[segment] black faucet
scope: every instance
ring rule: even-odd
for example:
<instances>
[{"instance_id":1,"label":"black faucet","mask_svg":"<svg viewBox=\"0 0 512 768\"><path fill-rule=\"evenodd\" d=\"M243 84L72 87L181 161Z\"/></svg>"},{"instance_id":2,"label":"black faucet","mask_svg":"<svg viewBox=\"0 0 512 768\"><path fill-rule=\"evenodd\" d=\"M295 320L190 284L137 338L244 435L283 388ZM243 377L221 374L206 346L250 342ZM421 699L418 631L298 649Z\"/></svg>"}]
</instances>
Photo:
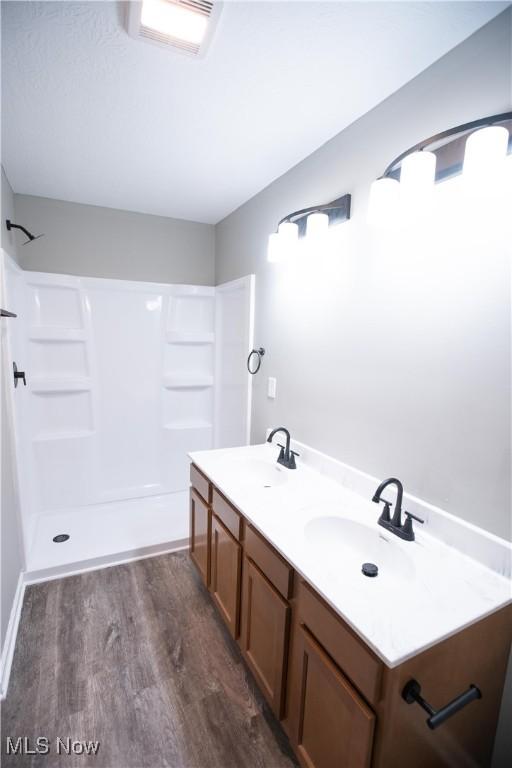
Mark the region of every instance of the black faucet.
<instances>
[{"instance_id":1,"label":"black faucet","mask_svg":"<svg viewBox=\"0 0 512 768\"><path fill-rule=\"evenodd\" d=\"M278 443L278 446L281 448L277 462L288 469L296 469L295 456L298 456L299 454L290 449L290 433L285 427L281 427L272 430L267 439L267 443L271 443L274 435L279 432L283 432L286 437L286 445L284 446Z\"/></svg>"},{"instance_id":2,"label":"black faucet","mask_svg":"<svg viewBox=\"0 0 512 768\"><path fill-rule=\"evenodd\" d=\"M373 502L378 503L381 501L384 503L384 508L378 520L378 524L404 540L411 541L415 539L412 523L412 518L421 523L425 521L404 510L407 519L403 525L401 516L402 510L403 488L401 481L396 478L389 478L381 483L377 489L372 499ZM397 496L393 515L391 518L390 511L391 502L381 498L381 494L385 488L392 484L396 485L397 491Z\"/></svg>"}]
</instances>

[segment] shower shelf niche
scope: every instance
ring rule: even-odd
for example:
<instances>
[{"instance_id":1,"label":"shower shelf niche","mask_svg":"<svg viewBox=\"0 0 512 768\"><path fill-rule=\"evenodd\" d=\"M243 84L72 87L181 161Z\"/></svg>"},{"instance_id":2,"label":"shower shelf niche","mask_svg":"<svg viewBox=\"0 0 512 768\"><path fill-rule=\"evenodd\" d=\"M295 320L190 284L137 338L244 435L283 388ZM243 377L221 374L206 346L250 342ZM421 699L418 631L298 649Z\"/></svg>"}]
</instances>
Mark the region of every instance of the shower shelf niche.
<instances>
[{"instance_id":1,"label":"shower shelf niche","mask_svg":"<svg viewBox=\"0 0 512 768\"><path fill-rule=\"evenodd\" d=\"M31 390L35 393L52 393L78 392L89 391L92 387L91 380L86 378L82 379L69 378L63 377L58 379L42 378L33 378L31 384Z\"/></svg>"},{"instance_id":2,"label":"shower shelf niche","mask_svg":"<svg viewBox=\"0 0 512 768\"><path fill-rule=\"evenodd\" d=\"M168 331L166 338L168 343L179 345L200 345L213 344L215 340L214 333L187 333L172 331Z\"/></svg>"},{"instance_id":3,"label":"shower shelf niche","mask_svg":"<svg viewBox=\"0 0 512 768\"><path fill-rule=\"evenodd\" d=\"M178 431L183 430L206 429L213 429L213 423L203 420L197 419L199 420L181 421L170 422L165 425L165 429Z\"/></svg>"},{"instance_id":4,"label":"shower shelf niche","mask_svg":"<svg viewBox=\"0 0 512 768\"><path fill-rule=\"evenodd\" d=\"M85 330L72 328L67 329L65 328L52 326L48 327L40 326L32 326L29 332L28 337L29 340L38 341L72 341L81 342L86 341L86 334Z\"/></svg>"},{"instance_id":5,"label":"shower shelf niche","mask_svg":"<svg viewBox=\"0 0 512 768\"><path fill-rule=\"evenodd\" d=\"M164 378L164 385L166 389L209 388L213 386L213 376L209 375L192 375L188 376L166 375Z\"/></svg>"},{"instance_id":6,"label":"shower shelf niche","mask_svg":"<svg viewBox=\"0 0 512 768\"><path fill-rule=\"evenodd\" d=\"M48 432L34 436L33 441L35 443L40 443L71 439L71 440L94 437L94 430L89 430L85 429L83 430L56 432Z\"/></svg>"}]
</instances>

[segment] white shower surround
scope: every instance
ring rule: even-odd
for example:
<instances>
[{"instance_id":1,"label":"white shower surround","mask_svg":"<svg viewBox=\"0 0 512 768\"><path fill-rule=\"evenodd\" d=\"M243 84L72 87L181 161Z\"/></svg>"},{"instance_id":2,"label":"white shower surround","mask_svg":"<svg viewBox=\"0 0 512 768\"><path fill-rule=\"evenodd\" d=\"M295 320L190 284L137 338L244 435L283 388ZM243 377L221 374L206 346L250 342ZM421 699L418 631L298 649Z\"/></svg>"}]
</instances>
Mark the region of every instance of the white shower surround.
<instances>
[{"instance_id":1,"label":"white shower surround","mask_svg":"<svg viewBox=\"0 0 512 768\"><path fill-rule=\"evenodd\" d=\"M59 567L79 567L83 563L112 556L180 546L188 535L188 451L248 442L250 411L250 381L242 366L252 335L253 277L219 287L149 283L26 272L9 262L7 272L8 299L19 317L11 331L12 358L27 374L27 389L21 385L13 392L22 513L27 569L32 572ZM215 383L228 372L236 395L226 402ZM68 542L56 545L51 539L60 532L71 535Z\"/></svg>"}]
</instances>

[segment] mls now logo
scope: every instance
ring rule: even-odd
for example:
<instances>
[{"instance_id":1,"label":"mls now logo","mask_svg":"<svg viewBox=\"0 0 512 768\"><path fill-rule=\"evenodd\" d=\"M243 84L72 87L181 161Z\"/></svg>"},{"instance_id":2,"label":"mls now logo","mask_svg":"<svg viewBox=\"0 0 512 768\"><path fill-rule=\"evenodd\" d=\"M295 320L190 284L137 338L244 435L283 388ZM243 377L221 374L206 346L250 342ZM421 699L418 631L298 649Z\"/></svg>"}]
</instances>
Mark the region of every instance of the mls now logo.
<instances>
[{"instance_id":1,"label":"mls now logo","mask_svg":"<svg viewBox=\"0 0 512 768\"><path fill-rule=\"evenodd\" d=\"M50 753L51 749L50 740L46 737L37 737L32 745L29 737L19 737L15 739L7 736L6 741L6 753L9 755L45 755ZM67 755L96 755L100 746L100 741L86 741L74 740L69 737L63 739L58 737L55 742L54 751L60 755L66 754Z\"/></svg>"}]
</instances>

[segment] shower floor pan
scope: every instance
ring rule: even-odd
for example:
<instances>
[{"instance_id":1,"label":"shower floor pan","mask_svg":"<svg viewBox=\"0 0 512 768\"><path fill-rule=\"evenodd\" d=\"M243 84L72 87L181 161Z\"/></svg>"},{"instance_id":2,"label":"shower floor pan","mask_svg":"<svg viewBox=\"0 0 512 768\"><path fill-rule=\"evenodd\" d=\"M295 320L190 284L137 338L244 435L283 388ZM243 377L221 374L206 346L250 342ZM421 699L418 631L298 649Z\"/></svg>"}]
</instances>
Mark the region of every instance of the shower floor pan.
<instances>
[{"instance_id":1,"label":"shower floor pan","mask_svg":"<svg viewBox=\"0 0 512 768\"><path fill-rule=\"evenodd\" d=\"M189 533L188 491L177 493L126 500L65 510L54 513L41 515L35 523L31 545L27 560L27 569L33 577L51 576L51 573L39 573L55 569L55 576L73 572L165 551L186 545ZM60 543L54 543L53 538L66 533L70 538Z\"/></svg>"}]
</instances>

